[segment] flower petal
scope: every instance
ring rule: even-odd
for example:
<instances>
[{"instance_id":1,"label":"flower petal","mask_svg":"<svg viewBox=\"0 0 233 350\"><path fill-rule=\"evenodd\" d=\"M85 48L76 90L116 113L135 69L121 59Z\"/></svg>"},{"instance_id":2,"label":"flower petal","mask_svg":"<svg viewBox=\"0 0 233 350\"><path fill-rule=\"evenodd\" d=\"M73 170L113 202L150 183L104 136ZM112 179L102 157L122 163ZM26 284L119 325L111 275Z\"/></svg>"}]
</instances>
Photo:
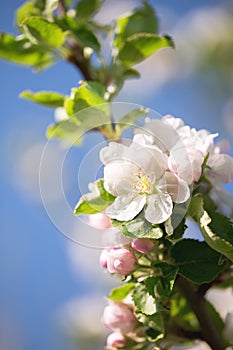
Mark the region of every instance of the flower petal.
<instances>
[{"instance_id":1,"label":"flower petal","mask_svg":"<svg viewBox=\"0 0 233 350\"><path fill-rule=\"evenodd\" d=\"M124 153L126 152L127 148L125 145L118 143L114 142L110 142L108 146L101 149L100 152L100 159L103 164L107 164L109 162L113 160L116 160L124 158Z\"/></svg>"},{"instance_id":2,"label":"flower petal","mask_svg":"<svg viewBox=\"0 0 233 350\"><path fill-rule=\"evenodd\" d=\"M207 171L208 176L213 182L220 183L230 183L233 178L233 159L231 156L224 154L214 154L209 157L207 164L210 168L212 168Z\"/></svg>"},{"instance_id":3,"label":"flower petal","mask_svg":"<svg viewBox=\"0 0 233 350\"><path fill-rule=\"evenodd\" d=\"M144 195L136 195L132 193L129 193L125 195L118 196L113 203L113 204L106 209L106 213L110 218L115 219L121 221L125 221L132 220L143 208L146 203L146 196Z\"/></svg>"},{"instance_id":4,"label":"flower petal","mask_svg":"<svg viewBox=\"0 0 233 350\"><path fill-rule=\"evenodd\" d=\"M162 223L168 219L171 215L172 213L173 205L172 200L169 194L161 193L160 193L149 196L148 205L145 211L145 218L150 222L153 224L157 224Z\"/></svg>"},{"instance_id":5,"label":"flower petal","mask_svg":"<svg viewBox=\"0 0 233 350\"><path fill-rule=\"evenodd\" d=\"M171 172L166 172L165 174L160 181L158 186L156 187L161 191L167 193L172 197L173 202L177 203L181 203L185 202L189 199L190 195L190 190L188 185L187 182L180 178L175 174Z\"/></svg>"},{"instance_id":6,"label":"flower petal","mask_svg":"<svg viewBox=\"0 0 233 350\"><path fill-rule=\"evenodd\" d=\"M133 164L129 162L123 161L118 160L120 161L117 161L111 162L106 165L104 169L104 186L106 190L107 191L115 196L122 195L120 194L126 193L126 194L133 191L133 185L135 181L135 175L138 171L138 168Z\"/></svg>"}]
</instances>

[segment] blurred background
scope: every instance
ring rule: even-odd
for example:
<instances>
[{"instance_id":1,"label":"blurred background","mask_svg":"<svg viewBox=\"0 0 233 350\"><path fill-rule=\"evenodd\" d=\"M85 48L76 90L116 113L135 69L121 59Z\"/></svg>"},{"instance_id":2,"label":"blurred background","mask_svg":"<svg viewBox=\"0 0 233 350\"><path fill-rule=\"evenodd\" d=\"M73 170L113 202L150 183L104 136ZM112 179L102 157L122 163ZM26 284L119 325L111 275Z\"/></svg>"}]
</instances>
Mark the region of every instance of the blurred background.
<instances>
[{"instance_id":1,"label":"blurred background","mask_svg":"<svg viewBox=\"0 0 233 350\"><path fill-rule=\"evenodd\" d=\"M71 87L77 85L81 77L73 67L65 63L59 62L50 69L39 74L32 73L29 69L0 61L1 91L0 95L1 117L0 153L1 159L1 198L0 273L0 350L49 350L102 349L104 342L102 334L105 332L99 321L105 302L103 297L116 282L104 273L98 265L99 250L83 246L73 242L60 233L49 219L41 201L38 176L41 155L46 142L45 129L54 119L53 111L18 98L19 93L24 89L39 90L55 90L68 95ZM149 0L155 6L160 19L161 31L172 35L176 44L176 50L164 49L139 66L143 79L127 82L117 101L121 101L142 104L155 110L161 114L172 114L183 119L195 128L206 128L214 133L219 131L221 138L227 138L233 145L233 1L202 0L176 1ZM83 147L70 150L66 158L63 174L63 181L66 195L72 208L79 197L77 182L77 171L84 155L98 140L92 137L84 141ZM97 15L100 21L109 22L116 16L135 7L140 1L126 0L106 0L103 10ZM0 31L16 33L16 29L13 24L15 10L22 4L23 0L0 0ZM53 176L49 171L46 175L49 200L56 206L59 195L53 185ZM58 145L50 150L49 159L55 170L61 159L61 150ZM72 228L78 236L81 227ZM225 187L233 194L233 186L229 185Z\"/></svg>"}]
</instances>

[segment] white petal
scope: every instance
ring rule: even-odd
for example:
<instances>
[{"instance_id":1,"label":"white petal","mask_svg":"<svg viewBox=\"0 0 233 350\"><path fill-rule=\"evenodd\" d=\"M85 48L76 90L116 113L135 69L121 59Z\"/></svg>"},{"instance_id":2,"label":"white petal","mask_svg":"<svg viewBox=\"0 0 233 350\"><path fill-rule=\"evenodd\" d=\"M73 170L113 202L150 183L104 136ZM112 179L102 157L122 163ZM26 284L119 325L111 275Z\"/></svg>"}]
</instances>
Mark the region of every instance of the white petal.
<instances>
[{"instance_id":1,"label":"white petal","mask_svg":"<svg viewBox=\"0 0 233 350\"><path fill-rule=\"evenodd\" d=\"M120 159L124 158L124 152L126 152L127 148L126 146L119 143L114 142L110 142L108 146L101 149L100 152L100 159L103 164L106 164L114 159Z\"/></svg>"},{"instance_id":2,"label":"white petal","mask_svg":"<svg viewBox=\"0 0 233 350\"><path fill-rule=\"evenodd\" d=\"M154 145L156 145L164 152L168 151L175 145L179 138L179 136L175 129L167 123L162 120L156 119L152 119L154 120L149 120L140 130L136 130L137 133L144 133L148 135L153 136L154 141Z\"/></svg>"},{"instance_id":3,"label":"white petal","mask_svg":"<svg viewBox=\"0 0 233 350\"><path fill-rule=\"evenodd\" d=\"M138 171L138 168L133 164L129 162L119 161L113 161L115 162L111 162L105 166L104 171L104 186L106 190L115 196L134 191L133 190L133 185L135 181L135 175Z\"/></svg>"},{"instance_id":4,"label":"white petal","mask_svg":"<svg viewBox=\"0 0 233 350\"><path fill-rule=\"evenodd\" d=\"M146 175L148 176L153 175L153 177L157 179L161 177L165 171L167 167L167 156L161 152L161 150L156 149L158 148L142 146L136 143L132 143L129 148L128 152L128 156L131 160L138 168L140 170Z\"/></svg>"},{"instance_id":5,"label":"white petal","mask_svg":"<svg viewBox=\"0 0 233 350\"><path fill-rule=\"evenodd\" d=\"M184 123L182 119L180 118L176 118L171 115L166 115L161 119L165 122L170 125L175 129L178 129L184 126Z\"/></svg>"},{"instance_id":6,"label":"white petal","mask_svg":"<svg viewBox=\"0 0 233 350\"><path fill-rule=\"evenodd\" d=\"M170 195L163 193L160 193L149 196L148 205L145 211L145 217L147 220L153 224L157 224L161 223L165 221L171 216L173 207L172 199L171 199Z\"/></svg>"},{"instance_id":7,"label":"white petal","mask_svg":"<svg viewBox=\"0 0 233 350\"><path fill-rule=\"evenodd\" d=\"M177 203L181 203L185 202L189 199L190 195L190 192L188 184L182 179L178 177L178 176L171 172L166 172L165 174L160 181L158 186L157 188L162 192L168 193L172 198L173 202Z\"/></svg>"},{"instance_id":8,"label":"white petal","mask_svg":"<svg viewBox=\"0 0 233 350\"><path fill-rule=\"evenodd\" d=\"M144 195L138 195L136 196L131 193L127 195L118 196L113 203L113 204L106 209L106 213L110 218L119 220L120 221L125 221L132 220L143 208L146 203L146 196Z\"/></svg>"},{"instance_id":9,"label":"white petal","mask_svg":"<svg viewBox=\"0 0 233 350\"><path fill-rule=\"evenodd\" d=\"M233 178L233 158L228 155L224 154L214 154L209 157L207 164L211 169L207 171L208 177L213 181L217 183L230 183Z\"/></svg>"}]
</instances>

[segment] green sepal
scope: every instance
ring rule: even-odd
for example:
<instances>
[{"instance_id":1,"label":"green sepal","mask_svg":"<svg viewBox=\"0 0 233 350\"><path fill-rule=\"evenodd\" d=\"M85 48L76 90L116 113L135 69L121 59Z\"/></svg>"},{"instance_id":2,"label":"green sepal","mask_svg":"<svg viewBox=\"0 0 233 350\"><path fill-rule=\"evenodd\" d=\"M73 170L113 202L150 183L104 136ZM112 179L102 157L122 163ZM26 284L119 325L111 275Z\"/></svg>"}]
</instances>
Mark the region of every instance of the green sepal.
<instances>
[{"instance_id":1,"label":"green sepal","mask_svg":"<svg viewBox=\"0 0 233 350\"><path fill-rule=\"evenodd\" d=\"M109 205L111 205L115 198L114 196L113 196L105 190L104 185L104 180L102 179L98 179L100 180L95 181L93 185L94 185L93 192L82 196L75 208L74 211L75 215L78 215L83 214L88 215L95 214L101 212L106 209Z\"/></svg>"}]
</instances>

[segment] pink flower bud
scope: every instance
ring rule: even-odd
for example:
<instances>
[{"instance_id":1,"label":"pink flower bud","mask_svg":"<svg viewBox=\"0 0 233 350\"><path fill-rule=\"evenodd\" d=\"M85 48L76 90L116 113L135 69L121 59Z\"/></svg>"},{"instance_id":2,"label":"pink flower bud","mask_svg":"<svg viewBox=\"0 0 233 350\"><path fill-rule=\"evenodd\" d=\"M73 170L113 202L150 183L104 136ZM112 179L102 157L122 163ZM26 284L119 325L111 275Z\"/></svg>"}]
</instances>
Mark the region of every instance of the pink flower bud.
<instances>
[{"instance_id":1,"label":"pink flower bud","mask_svg":"<svg viewBox=\"0 0 233 350\"><path fill-rule=\"evenodd\" d=\"M106 268L107 268L107 259L108 251L104 249L104 251L103 249L100 255L99 260L101 267Z\"/></svg>"},{"instance_id":2,"label":"pink flower bud","mask_svg":"<svg viewBox=\"0 0 233 350\"><path fill-rule=\"evenodd\" d=\"M137 251L143 253L147 253L153 250L155 245L155 244L154 240L147 238L144 238L140 239L134 239L131 244L132 248Z\"/></svg>"},{"instance_id":3,"label":"pink flower bud","mask_svg":"<svg viewBox=\"0 0 233 350\"><path fill-rule=\"evenodd\" d=\"M127 249L123 248L118 248L120 249L112 249L108 251L107 258L107 266L108 270L110 273L114 273L125 276L130 274L135 270L136 264L137 262L135 257L134 254Z\"/></svg>"},{"instance_id":4,"label":"pink flower bud","mask_svg":"<svg viewBox=\"0 0 233 350\"><path fill-rule=\"evenodd\" d=\"M113 331L121 332L125 334L134 330L138 322L131 309L126 305L122 303L118 302L116 303L111 303L107 306L105 307L102 319L102 321L105 326Z\"/></svg>"},{"instance_id":5,"label":"pink flower bud","mask_svg":"<svg viewBox=\"0 0 233 350\"><path fill-rule=\"evenodd\" d=\"M112 228L112 226L111 219L109 217L102 213L98 213L89 216L89 224L93 227L99 229L105 229Z\"/></svg>"},{"instance_id":6,"label":"pink flower bud","mask_svg":"<svg viewBox=\"0 0 233 350\"><path fill-rule=\"evenodd\" d=\"M122 333L118 332L114 332L110 334L107 339L107 346L111 347L112 348L117 348L122 347L126 345L126 340Z\"/></svg>"}]
</instances>

